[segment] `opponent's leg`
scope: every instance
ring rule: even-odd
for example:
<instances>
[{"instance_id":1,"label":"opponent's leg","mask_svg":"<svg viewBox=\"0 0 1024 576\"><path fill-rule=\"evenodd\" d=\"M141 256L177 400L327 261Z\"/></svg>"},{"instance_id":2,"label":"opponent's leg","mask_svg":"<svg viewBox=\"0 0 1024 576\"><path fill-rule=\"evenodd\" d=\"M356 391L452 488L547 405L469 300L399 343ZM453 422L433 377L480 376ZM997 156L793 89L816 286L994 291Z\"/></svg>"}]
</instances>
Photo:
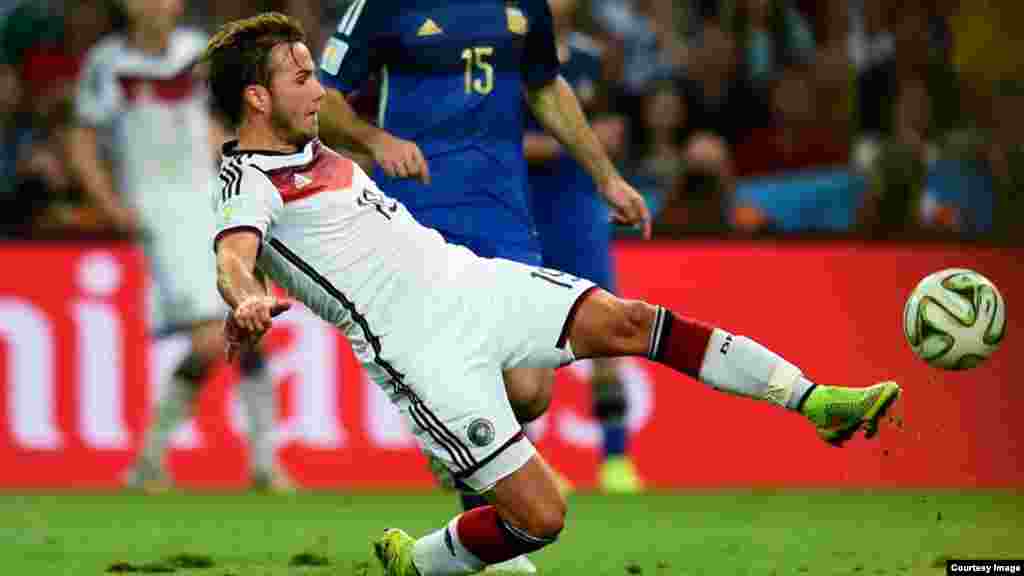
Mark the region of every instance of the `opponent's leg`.
<instances>
[{"instance_id":1,"label":"opponent's leg","mask_svg":"<svg viewBox=\"0 0 1024 576\"><path fill-rule=\"evenodd\" d=\"M417 540L398 530L389 530L374 546L388 576L451 576L477 573L485 568L534 551L554 542L564 526L567 508L552 471L539 455L535 455L520 468L497 482L490 494L493 503L458 515L444 527Z\"/></svg>"},{"instance_id":2,"label":"opponent's leg","mask_svg":"<svg viewBox=\"0 0 1024 576\"><path fill-rule=\"evenodd\" d=\"M625 301L598 289L587 295L570 321L569 339L572 350L577 358L631 355L644 355L720 390L747 397L768 401L803 414L814 423L822 439L839 445L863 426L869 438L877 431L877 421L901 392L899 386L890 381L867 388L846 388L814 385L797 367L755 341L673 313L669 310L639 301Z\"/></svg>"},{"instance_id":3,"label":"opponent's leg","mask_svg":"<svg viewBox=\"0 0 1024 576\"><path fill-rule=\"evenodd\" d=\"M642 483L634 465L627 455L627 433L626 418L628 406L628 399L619 371L619 360L612 358L594 358L592 362L591 383L593 402L593 413L600 423L602 431L603 457L598 476L600 488L605 492L616 493L636 493L642 489Z\"/></svg>"}]
</instances>

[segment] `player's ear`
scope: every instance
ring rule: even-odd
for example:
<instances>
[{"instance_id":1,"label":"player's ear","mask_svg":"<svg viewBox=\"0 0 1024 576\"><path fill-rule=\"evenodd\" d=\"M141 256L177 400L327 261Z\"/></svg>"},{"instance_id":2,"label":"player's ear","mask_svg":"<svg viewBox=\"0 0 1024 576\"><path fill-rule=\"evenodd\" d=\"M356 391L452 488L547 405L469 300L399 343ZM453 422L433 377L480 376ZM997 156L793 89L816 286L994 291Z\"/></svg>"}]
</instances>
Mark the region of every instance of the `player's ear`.
<instances>
[{"instance_id":1,"label":"player's ear","mask_svg":"<svg viewBox=\"0 0 1024 576\"><path fill-rule=\"evenodd\" d=\"M269 113L270 101L270 95L268 90L263 86L256 84L251 84L244 89L243 97L248 105L254 109L262 113Z\"/></svg>"}]
</instances>

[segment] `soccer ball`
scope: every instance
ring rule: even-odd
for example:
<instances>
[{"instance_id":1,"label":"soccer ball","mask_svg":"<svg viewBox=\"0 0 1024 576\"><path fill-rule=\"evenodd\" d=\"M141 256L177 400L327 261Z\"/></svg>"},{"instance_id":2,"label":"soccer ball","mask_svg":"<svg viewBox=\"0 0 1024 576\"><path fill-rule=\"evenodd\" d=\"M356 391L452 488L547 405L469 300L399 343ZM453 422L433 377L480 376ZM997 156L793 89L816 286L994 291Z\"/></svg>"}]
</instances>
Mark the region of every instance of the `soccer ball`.
<instances>
[{"instance_id":1,"label":"soccer ball","mask_svg":"<svg viewBox=\"0 0 1024 576\"><path fill-rule=\"evenodd\" d=\"M997 349L1005 334L1005 303L996 286L983 275L968 269L950 268L929 275L918 283L906 302L903 319L904 334L914 353L928 364L942 369L955 370L969 369L978 365Z\"/></svg>"}]
</instances>

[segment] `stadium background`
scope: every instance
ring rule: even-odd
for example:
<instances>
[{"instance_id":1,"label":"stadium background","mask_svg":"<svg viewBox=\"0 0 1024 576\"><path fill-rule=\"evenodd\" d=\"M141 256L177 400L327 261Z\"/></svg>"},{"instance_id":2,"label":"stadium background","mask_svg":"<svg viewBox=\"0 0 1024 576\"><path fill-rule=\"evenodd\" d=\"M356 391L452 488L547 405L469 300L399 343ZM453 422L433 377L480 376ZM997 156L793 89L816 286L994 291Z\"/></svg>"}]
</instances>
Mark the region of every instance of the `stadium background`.
<instances>
[{"instance_id":1,"label":"stadium background","mask_svg":"<svg viewBox=\"0 0 1024 576\"><path fill-rule=\"evenodd\" d=\"M1010 0L970 3L941 0L901 6L878 1L596 0L584 3L579 25L605 47L606 77L596 86L610 113L623 114L629 126L620 165L657 209L656 239L645 243L620 230L615 255L622 295L650 299L756 337L801 365L817 381L858 385L893 376L906 387L902 411L873 445L860 440L839 451L818 442L798 418L781 416L773 408L730 399L642 360L629 363L631 451L655 493L632 500L590 495L599 454L584 365L560 371L553 407L537 427L540 450L584 492L573 499L577 534L538 561L544 573L942 573L943 558L959 555L1024 557L1020 540L1024 470L1022 432L1024 349L1015 335L1015 303L1024 297L1021 108L1024 98L1020 3ZM450 501L432 492L429 472L382 396L365 383L343 339L301 309L287 314L268 340L278 386L278 456L303 487L332 490L280 499L242 495L246 459L233 367L220 366L203 393L197 416L176 434L169 469L192 493L147 499L115 492L137 449L159 378L185 350L182 340L147 340L144 309L145 267L133 239L119 236L97 217L62 164L71 88L83 51L110 28L108 8L101 0L1 2L0 122L3 126L0 304L0 497L1 559L16 573L98 573L121 558L137 564L183 550L199 551L234 573L292 573L288 557L312 549L348 574L367 570L358 558L373 530L411 515L413 530L426 530L452 513ZM964 373L939 372L915 359L901 338L901 305L918 278L948 265L972 267L995 281L1009 304L1010 328L1001 350L983 367ZM345 2L290 1L189 3L189 21L204 28L269 7L300 15L319 44ZM605 528L621 517L638 526L621 538ZM196 522L191 529L172 520L183 513ZM97 536L103 514L115 522ZM323 510L350 510L325 520Z\"/></svg>"}]
</instances>

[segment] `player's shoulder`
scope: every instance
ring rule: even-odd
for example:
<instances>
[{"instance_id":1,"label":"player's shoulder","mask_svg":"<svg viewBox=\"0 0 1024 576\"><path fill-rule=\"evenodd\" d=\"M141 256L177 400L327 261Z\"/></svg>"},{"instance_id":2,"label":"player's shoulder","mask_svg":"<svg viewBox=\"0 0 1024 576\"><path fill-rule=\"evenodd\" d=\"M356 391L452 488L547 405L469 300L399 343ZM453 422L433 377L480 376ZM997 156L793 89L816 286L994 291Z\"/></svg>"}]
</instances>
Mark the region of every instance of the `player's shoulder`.
<instances>
[{"instance_id":1,"label":"player's shoulder","mask_svg":"<svg viewBox=\"0 0 1024 576\"><path fill-rule=\"evenodd\" d=\"M175 28L169 41L173 51L172 57L177 56L182 59L189 62L193 62L201 56L206 49L209 38L207 34L200 29L186 26Z\"/></svg>"},{"instance_id":2,"label":"player's shoulder","mask_svg":"<svg viewBox=\"0 0 1024 576\"><path fill-rule=\"evenodd\" d=\"M120 68L128 57L124 36L120 34L108 34L95 43L86 53L83 59L78 81L79 89L76 98L76 102L110 102L109 95L117 92L117 79Z\"/></svg>"},{"instance_id":3,"label":"player's shoulder","mask_svg":"<svg viewBox=\"0 0 1024 576\"><path fill-rule=\"evenodd\" d=\"M120 33L112 33L104 36L88 49L85 55L83 65L86 70L101 68L108 68L120 61L127 55L127 49L124 35Z\"/></svg>"},{"instance_id":4,"label":"player's shoulder","mask_svg":"<svg viewBox=\"0 0 1024 576\"><path fill-rule=\"evenodd\" d=\"M260 180L269 179L269 175L261 159L264 154L270 154L270 152L262 152L238 150L238 140L232 140L222 144L220 160L220 171L222 179L235 177L240 178L245 175L252 175Z\"/></svg>"}]
</instances>

